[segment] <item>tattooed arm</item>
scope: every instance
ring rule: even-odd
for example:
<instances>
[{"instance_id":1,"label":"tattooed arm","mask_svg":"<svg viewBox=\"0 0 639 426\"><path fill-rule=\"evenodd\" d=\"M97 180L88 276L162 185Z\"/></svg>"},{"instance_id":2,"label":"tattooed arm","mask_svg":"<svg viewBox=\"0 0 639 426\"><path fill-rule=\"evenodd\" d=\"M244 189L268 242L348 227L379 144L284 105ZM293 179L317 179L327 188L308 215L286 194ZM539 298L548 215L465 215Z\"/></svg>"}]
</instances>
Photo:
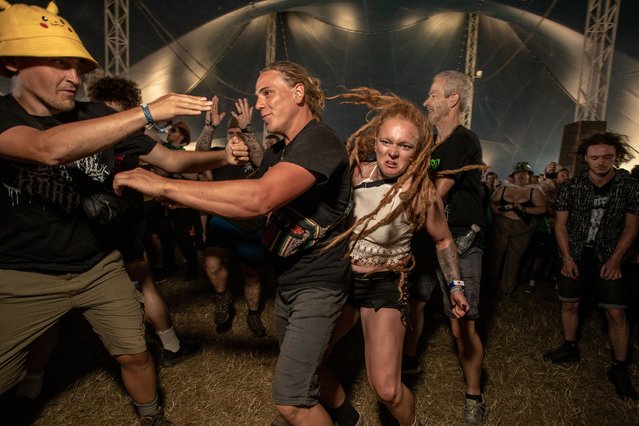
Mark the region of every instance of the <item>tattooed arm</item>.
<instances>
[{"instance_id":1,"label":"tattooed arm","mask_svg":"<svg viewBox=\"0 0 639 426\"><path fill-rule=\"evenodd\" d=\"M264 148L262 144L258 141L250 126L248 126L246 133L243 129L244 142L248 146L249 152L249 157L251 162L256 167L260 165L262 160L264 156Z\"/></svg>"},{"instance_id":2,"label":"tattooed arm","mask_svg":"<svg viewBox=\"0 0 639 426\"><path fill-rule=\"evenodd\" d=\"M212 105L211 110L207 111L205 118L205 126L203 129L196 142L196 151L210 151L214 132L226 114L225 112L219 113L218 110L218 97L214 95L211 99Z\"/></svg>"},{"instance_id":3,"label":"tattooed arm","mask_svg":"<svg viewBox=\"0 0 639 426\"><path fill-rule=\"evenodd\" d=\"M231 112L232 116L237 119L238 123L243 135L245 144L249 147L249 157L251 162L256 166L260 165L264 155L264 147L255 137L251 124L251 116L253 112L253 107L250 107L246 98L240 98L235 103L235 105L237 112Z\"/></svg>"},{"instance_id":4,"label":"tattooed arm","mask_svg":"<svg viewBox=\"0 0 639 426\"><path fill-rule=\"evenodd\" d=\"M447 224L441 199L437 197L430 206L427 217L426 229L435 243L439 265L445 278L447 284L456 281L461 281L461 274L459 266L459 258L457 253L457 249ZM469 310L469 305L464 295L463 287L459 286L454 286L449 288L453 315L457 318L461 318Z\"/></svg>"},{"instance_id":5,"label":"tattooed arm","mask_svg":"<svg viewBox=\"0 0 639 426\"><path fill-rule=\"evenodd\" d=\"M215 129L215 126L205 125L196 142L196 146L195 151L207 151L211 150L211 145Z\"/></svg>"}]
</instances>

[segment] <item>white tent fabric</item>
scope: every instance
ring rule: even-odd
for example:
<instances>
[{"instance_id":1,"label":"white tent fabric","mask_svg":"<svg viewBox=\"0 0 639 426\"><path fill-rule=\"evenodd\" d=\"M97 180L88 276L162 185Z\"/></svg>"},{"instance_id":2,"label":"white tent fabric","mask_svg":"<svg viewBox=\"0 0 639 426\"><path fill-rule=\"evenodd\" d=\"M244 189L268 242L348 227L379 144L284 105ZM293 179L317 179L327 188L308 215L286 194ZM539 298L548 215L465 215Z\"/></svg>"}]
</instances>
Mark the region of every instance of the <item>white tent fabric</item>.
<instances>
[{"instance_id":1,"label":"white tent fabric","mask_svg":"<svg viewBox=\"0 0 639 426\"><path fill-rule=\"evenodd\" d=\"M278 59L288 59L304 65L321 79L328 96L347 88L365 85L397 93L421 105L434 74L445 69L464 70L466 13L470 11L466 1L403 2L406 6L389 8L386 1L355 2L271 1L265 0L224 15L196 29L137 63L131 70L130 77L139 82L147 99L153 99L170 90L205 95L217 94L224 99L223 108L232 109L231 99L251 97L258 72L264 64L267 14L278 11ZM503 177L517 161L529 161L536 172L542 172L545 164L558 159L564 125L573 122L581 63L583 35L560 24L526 11L495 2L485 1L481 8L477 68L483 70L483 78L476 80L472 127L482 139L485 160ZM615 55L606 122L611 130L628 135L635 146L639 147L639 96L634 90L639 77L637 60L617 51ZM364 120L361 109L341 106L328 101L324 118L344 139Z\"/></svg>"},{"instance_id":2,"label":"white tent fabric","mask_svg":"<svg viewBox=\"0 0 639 426\"><path fill-rule=\"evenodd\" d=\"M265 61L265 45L268 14L277 13L277 59L287 59L304 65L321 80L327 95L334 95L348 88L365 85L394 92L419 104L423 102L433 76L444 69L464 70L466 38L466 16L470 11L480 14L477 68L483 70L483 78L476 79L472 127L481 139L485 160L501 177L505 177L514 163L528 160L536 172L541 173L545 164L558 159L564 126L573 122L581 61L583 17L580 24L560 22L544 17L545 12L563 8L563 15L585 15L587 0L577 0L566 3L553 0L402 0L306 0L216 1L217 12L195 0L183 0L179 3L131 0L132 16L140 13L134 6L147 5L167 33L182 34L170 44L150 42L148 36L155 32L140 20L131 23L131 56L136 59L128 76L139 83L147 102L169 92L184 92L205 96L220 95L222 110L230 111L238 96L253 99L254 83ZM639 60L617 49L614 57L606 120L609 129L629 136L632 145L639 148ZM340 105L328 100L324 118L344 139L365 120L362 108ZM84 25L94 29L83 39L93 53L99 35L94 22L86 22L87 3L77 0L59 0L62 16L67 16L79 33ZM639 12L635 1L622 0L621 15ZM204 120L187 119L196 134ZM7 91L6 80L0 78L0 90ZM256 129L263 128L256 113L254 123ZM68 4L76 5L76 9L64 8ZM70 13L84 13L81 18Z\"/></svg>"}]
</instances>

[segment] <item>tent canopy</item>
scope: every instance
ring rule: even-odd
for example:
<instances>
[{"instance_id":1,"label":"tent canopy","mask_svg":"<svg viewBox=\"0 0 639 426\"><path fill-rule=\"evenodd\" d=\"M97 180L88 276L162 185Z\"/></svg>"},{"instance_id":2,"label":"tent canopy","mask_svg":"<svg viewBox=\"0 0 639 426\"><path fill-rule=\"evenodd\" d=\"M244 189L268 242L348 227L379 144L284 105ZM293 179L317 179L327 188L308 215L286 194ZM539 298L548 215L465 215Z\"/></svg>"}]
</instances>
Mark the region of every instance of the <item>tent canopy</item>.
<instances>
[{"instance_id":1,"label":"tent canopy","mask_svg":"<svg viewBox=\"0 0 639 426\"><path fill-rule=\"evenodd\" d=\"M475 81L472 127L481 139L485 160L503 179L516 161L529 161L536 173L541 173L548 162L558 160L564 126L574 120L587 1L527 0L451 0L405 1L361 0L341 1L265 0L252 2L232 0L209 2L183 0L179 2L131 0L130 31L131 77L143 90L144 100L150 101L168 92L182 92L205 96L218 95L221 99L220 108L229 112L238 96L253 99L254 83L265 62L266 50L265 44L269 15L276 13L277 37L276 58L301 63L320 79L328 97L347 88L369 86L403 96L421 105L435 73L447 69L464 71L465 61L467 13L480 14L477 65L484 75ZM606 118L609 129L629 136L632 145L639 148L639 64L631 45L637 38L638 1L622 1ZM76 0L58 0L61 15L70 20L96 58L103 56L102 16L93 3ZM363 108L338 105L335 101L327 101L324 119L345 139L365 120ZM202 119L188 119L195 132L202 126ZM254 123L256 129L263 128L256 113Z\"/></svg>"}]
</instances>

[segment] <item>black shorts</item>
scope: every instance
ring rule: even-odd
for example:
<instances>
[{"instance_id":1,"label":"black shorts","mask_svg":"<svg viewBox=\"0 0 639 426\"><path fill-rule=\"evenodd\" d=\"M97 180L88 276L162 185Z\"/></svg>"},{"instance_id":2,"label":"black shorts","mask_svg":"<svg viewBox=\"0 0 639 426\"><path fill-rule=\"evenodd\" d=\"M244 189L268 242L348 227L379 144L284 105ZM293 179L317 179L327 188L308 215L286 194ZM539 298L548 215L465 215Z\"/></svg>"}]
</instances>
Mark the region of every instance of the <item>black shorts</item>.
<instances>
[{"instance_id":1,"label":"black shorts","mask_svg":"<svg viewBox=\"0 0 639 426\"><path fill-rule=\"evenodd\" d=\"M407 289L401 291L399 287L400 279L400 274L392 271L383 271L366 274L353 272L351 291L347 303L352 306L358 308L362 307L367 308L372 308L377 311L381 308L389 308L396 309L403 312L405 308L405 304L403 295Z\"/></svg>"},{"instance_id":2,"label":"black shorts","mask_svg":"<svg viewBox=\"0 0 639 426\"><path fill-rule=\"evenodd\" d=\"M629 290L627 281L623 278L616 280L605 280L600 277L600 270L602 265L593 254L586 251L582 257L577 263L579 276L576 280L560 275L558 282L558 297L560 301L570 303L579 302L585 294L591 294L595 297L596 301L600 307L607 309L626 309L628 305Z\"/></svg>"}]
</instances>

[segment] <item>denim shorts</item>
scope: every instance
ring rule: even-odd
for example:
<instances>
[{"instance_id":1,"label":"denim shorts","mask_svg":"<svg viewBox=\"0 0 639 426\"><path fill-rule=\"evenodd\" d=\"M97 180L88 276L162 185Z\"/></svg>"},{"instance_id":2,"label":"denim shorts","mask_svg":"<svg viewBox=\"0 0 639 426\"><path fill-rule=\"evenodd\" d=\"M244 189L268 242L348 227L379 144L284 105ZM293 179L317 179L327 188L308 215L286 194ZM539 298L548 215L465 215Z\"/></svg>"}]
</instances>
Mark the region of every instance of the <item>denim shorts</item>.
<instances>
[{"instance_id":1,"label":"denim shorts","mask_svg":"<svg viewBox=\"0 0 639 426\"><path fill-rule=\"evenodd\" d=\"M280 348L273 381L273 400L276 405L311 407L319 403L319 367L323 360L335 326L347 297L347 291L343 289L335 289L323 287L304 287L287 289L279 288L276 293L275 308L276 330Z\"/></svg>"},{"instance_id":2,"label":"denim shorts","mask_svg":"<svg viewBox=\"0 0 639 426\"><path fill-rule=\"evenodd\" d=\"M439 284L442 291L443 297L444 312L448 317L453 317L451 309L452 307L449 295L448 285L439 267L435 266L436 258L435 262L429 261L425 264L419 265L413 270L410 276L410 293L412 298L422 300L429 300L436 285ZM465 284L464 290L465 296L469 304L469 309L464 318L474 320L479 318L480 285L481 281L483 249L472 247L459 258L461 277Z\"/></svg>"}]
</instances>

